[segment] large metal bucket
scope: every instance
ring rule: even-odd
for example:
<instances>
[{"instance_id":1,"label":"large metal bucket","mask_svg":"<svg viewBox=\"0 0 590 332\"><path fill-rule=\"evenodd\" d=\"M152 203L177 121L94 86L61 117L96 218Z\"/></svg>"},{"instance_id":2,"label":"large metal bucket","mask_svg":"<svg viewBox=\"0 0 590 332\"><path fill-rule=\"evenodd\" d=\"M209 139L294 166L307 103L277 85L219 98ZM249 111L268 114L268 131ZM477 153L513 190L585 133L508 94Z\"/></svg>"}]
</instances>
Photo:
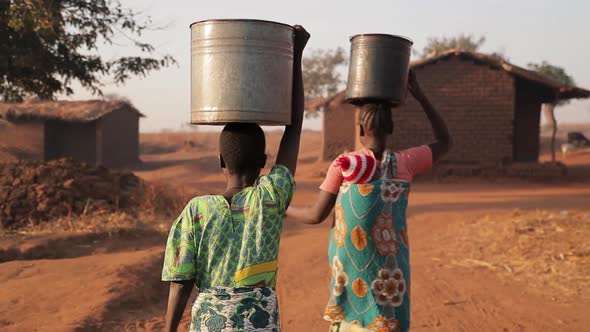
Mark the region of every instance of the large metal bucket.
<instances>
[{"instance_id":1,"label":"large metal bucket","mask_svg":"<svg viewBox=\"0 0 590 332\"><path fill-rule=\"evenodd\" d=\"M291 26L280 23L257 20L208 20L191 24L192 46L191 75L191 124L224 124L232 122L253 123L268 125L289 125L291 120L293 63L293 44L294 32Z\"/></svg>"},{"instance_id":2,"label":"large metal bucket","mask_svg":"<svg viewBox=\"0 0 590 332\"><path fill-rule=\"evenodd\" d=\"M393 105L398 105L403 102L407 94L407 83L411 50L413 42L407 38L398 36L382 34L362 34L351 37L350 63L347 83L346 100L353 103L359 103L373 101L389 102Z\"/></svg>"}]
</instances>

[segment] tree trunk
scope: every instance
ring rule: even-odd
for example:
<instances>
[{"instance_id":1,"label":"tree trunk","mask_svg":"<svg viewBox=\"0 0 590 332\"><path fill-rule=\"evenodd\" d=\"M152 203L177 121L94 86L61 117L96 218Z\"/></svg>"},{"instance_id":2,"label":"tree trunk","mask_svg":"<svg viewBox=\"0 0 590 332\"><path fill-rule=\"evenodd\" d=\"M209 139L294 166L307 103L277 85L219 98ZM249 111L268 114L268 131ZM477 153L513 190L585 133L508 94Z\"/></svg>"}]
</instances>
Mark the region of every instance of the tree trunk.
<instances>
[{"instance_id":1,"label":"tree trunk","mask_svg":"<svg viewBox=\"0 0 590 332\"><path fill-rule=\"evenodd\" d=\"M544 103L542 106L543 114L547 122L547 126L551 131L551 157L552 162L555 162L555 143L556 139L557 125L554 112L555 104L549 103Z\"/></svg>"}]
</instances>

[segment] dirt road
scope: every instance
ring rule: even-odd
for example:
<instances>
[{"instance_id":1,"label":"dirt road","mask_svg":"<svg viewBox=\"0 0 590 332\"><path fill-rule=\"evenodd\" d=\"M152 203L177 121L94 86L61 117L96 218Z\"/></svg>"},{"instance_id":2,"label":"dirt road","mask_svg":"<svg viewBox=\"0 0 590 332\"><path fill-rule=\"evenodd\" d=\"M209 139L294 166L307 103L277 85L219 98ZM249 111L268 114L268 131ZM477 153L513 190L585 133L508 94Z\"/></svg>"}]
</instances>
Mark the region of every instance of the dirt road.
<instances>
[{"instance_id":1,"label":"dirt road","mask_svg":"<svg viewBox=\"0 0 590 332\"><path fill-rule=\"evenodd\" d=\"M573 213L577 211L590 215L590 185L586 183L576 184L478 183L472 181L468 183L435 184L431 183L416 183L410 199L409 219L412 266L412 331L588 331L590 298L562 298L554 293L530 286L525 282L505 277L484 266L460 266L451 262L467 257L455 235L466 223L486 217L507 215L518 209L525 211L543 210ZM0 331L162 331L168 285L159 281L164 242L171 220L160 220L152 229L127 231L110 234L51 234L29 235L16 234L3 237L0 247ZM326 331L327 325L321 317L328 295L329 272L326 258L329 223L313 226L301 226L287 219L281 244L279 288L282 321L286 332ZM214 152L186 152L145 156L146 164L136 171L141 177L186 187L189 192L220 190L223 178L215 171L216 161ZM303 147L302 162L297 179L299 188L293 204L308 204L314 201L316 188L320 180L316 173L318 166L312 163L318 138L314 138ZM188 310L183 321L188 322Z\"/></svg>"}]
</instances>

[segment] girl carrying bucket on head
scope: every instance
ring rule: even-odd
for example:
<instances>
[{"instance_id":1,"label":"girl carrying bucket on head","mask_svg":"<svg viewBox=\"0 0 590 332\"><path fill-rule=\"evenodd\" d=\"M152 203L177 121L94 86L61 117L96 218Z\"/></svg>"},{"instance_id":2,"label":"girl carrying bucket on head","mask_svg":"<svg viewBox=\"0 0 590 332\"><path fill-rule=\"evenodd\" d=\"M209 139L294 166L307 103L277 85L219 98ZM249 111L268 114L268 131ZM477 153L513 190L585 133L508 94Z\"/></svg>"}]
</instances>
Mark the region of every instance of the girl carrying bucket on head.
<instances>
[{"instance_id":1,"label":"girl carrying bucket on head","mask_svg":"<svg viewBox=\"0 0 590 332\"><path fill-rule=\"evenodd\" d=\"M190 295L195 287L198 294L192 306L190 332L263 331L280 331L279 311L275 289L277 275L279 242L285 213L293 195L294 187L294 177L299 149L304 107L304 96L301 66L302 53L310 36L302 26L294 26L294 46L293 105L291 125L286 126L280 145L275 164L268 175L259 175L266 162L264 132L257 124L235 123L226 125L220 136L220 162L227 182L225 191L221 194L199 196L192 199L172 225L168 237L161 280L170 282L165 332L173 332L177 330Z\"/></svg>"},{"instance_id":2,"label":"girl carrying bucket on head","mask_svg":"<svg viewBox=\"0 0 590 332\"><path fill-rule=\"evenodd\" d=\"M302 208L290 207L287 211L287 216L298 219L305 223L316 224L324 221L335 206L335 222L330 234L329 255L332 278L330 289L330 298L323 317L332 323L330 331L358 331L403 332L410 330L410 268L408 235L406 221L406 212L411 181L415 175L426 171L451 148L451 140L445 122L423 93L412 71L408 80L409 90L421 105L431 124L436 141L430 144L395 152L386 149L387 137L393 133L391 107L387 104L365 104L361 106L359 119L361 142L365 148L359 151L340 155L331 166L323 183L316 203L313 207Z\"/></svg>"}]
</instances>

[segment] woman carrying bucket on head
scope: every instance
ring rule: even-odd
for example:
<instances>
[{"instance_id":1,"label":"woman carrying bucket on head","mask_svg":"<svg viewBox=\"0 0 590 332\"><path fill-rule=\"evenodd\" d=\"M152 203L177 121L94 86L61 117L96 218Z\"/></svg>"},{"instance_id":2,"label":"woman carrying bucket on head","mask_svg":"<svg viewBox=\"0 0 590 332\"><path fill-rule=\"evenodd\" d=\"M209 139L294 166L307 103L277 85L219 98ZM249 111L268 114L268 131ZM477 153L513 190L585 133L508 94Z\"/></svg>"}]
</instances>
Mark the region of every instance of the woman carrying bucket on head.
<instances>
[{"instance_id":1,"label":"woman carrying bucket on head","mask_svg":"<svg viewBox=\"0 0 590 332\"><path fill-rule=\"evenodd\" d=\"M389 137L393 132L391 101L376 102L373 97L368 104L357 99L356 103L360 106L359 119L361 142L365 148L355 152L341 155L332 164L322 185L315 206L304 208L289 207L286 215L307 223L314 224L321 223L335 206L335 222L330 234L329 257L332 278L329 301L323 317L332 323L330 331L359 331L404 332L410 329L410 272L408 235L406 221L406 212L411 181L415 175L426 171L451 148L451 139L444 121L423 93L414 75L410 71L408 89L421 105L431 124L436 142L396 152L389 151L386 146ZM353 44L351 67L355 56ZM349 74L349 90L351 85Z\"/></svg>"}]
</instances>

